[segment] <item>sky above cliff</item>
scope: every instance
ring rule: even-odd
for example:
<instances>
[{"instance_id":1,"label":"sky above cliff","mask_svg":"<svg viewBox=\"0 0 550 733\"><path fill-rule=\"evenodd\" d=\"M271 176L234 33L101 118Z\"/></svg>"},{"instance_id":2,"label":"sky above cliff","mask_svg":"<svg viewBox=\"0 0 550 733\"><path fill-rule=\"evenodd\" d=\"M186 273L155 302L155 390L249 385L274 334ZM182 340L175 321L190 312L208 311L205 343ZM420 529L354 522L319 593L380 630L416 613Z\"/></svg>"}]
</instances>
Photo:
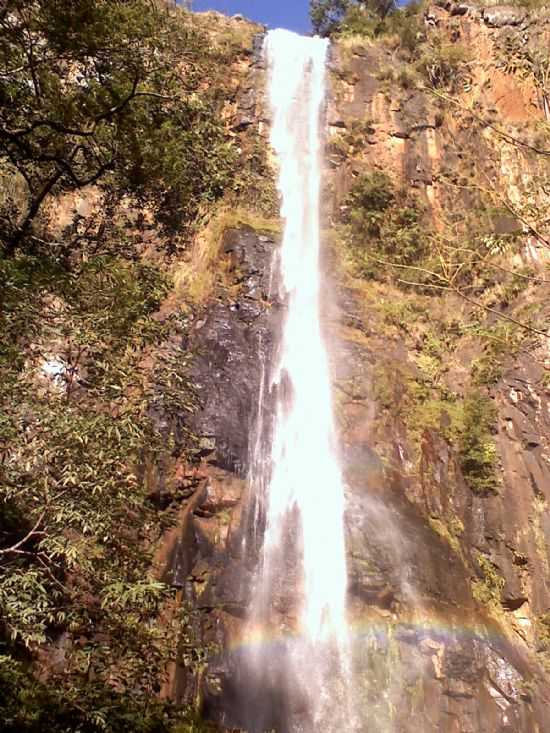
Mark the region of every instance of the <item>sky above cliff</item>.
<instances>
[{"instance_id":1,"label":"sky above cliff","mask_svg":"<svg viewBox=\"0 0 550 733\"><path fill-rule=\"evenodd\" d=\"M308 12L309 8L309 0L193 0L192 5L194 11L215 10L231 15L239 13L253 20L263 23L271 28L282 27L304 33L311 31Z\"/></svg>"}]
</instances>

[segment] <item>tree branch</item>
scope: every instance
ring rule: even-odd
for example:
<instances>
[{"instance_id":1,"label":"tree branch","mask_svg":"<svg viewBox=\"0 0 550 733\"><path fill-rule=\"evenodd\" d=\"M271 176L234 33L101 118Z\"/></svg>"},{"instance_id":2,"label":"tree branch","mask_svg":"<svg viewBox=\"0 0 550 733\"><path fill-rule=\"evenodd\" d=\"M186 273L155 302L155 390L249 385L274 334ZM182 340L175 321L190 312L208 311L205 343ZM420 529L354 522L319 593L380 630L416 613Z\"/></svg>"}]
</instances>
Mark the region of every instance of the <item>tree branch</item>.
<instances>
[{"instance_id":1,"label":"tree branch","mask_svg":"<svg viewBox=\"0 0 550 733\"><path fill-rule=\"evenodd\" d=\"M21 552L20 549L26 542L34 536L39 534L43 534L43 532L39 532L38 529L44 518L47 510L43 510L37 521L34 526L21 540L11 547L0 550L0 555L12 554Z\"/></svg>"},{"instance_id":2,"label":"tree branch","mask_svg":"<svg viewBox=\"0 0 550 733\"><path fill-rule=\"evenodd\" d=\"M424 85L420 84L418 88L442 99L456 106L469 114L485 126L493 130L501 137L512 144L526 148L531 150L539 155L550 156L550 150L541 149L526 142L502 130L490 122L456 99Z\"/></svg>"},{"instance_id":3,"label":"tree branch","mask_svg":"<svg viewBox=\"0 0 550 733\"><path fill-rule=\"evenodd\" d=\"M59 167L52 176L45 182L35 198L32 200L24 220L7 243L6 252L8 256L12 256L36 216L44 200L56 184L61 178L63 174L63 170Z\"/></svg>"},{"instance_id":4,"label":"tree branch","mask_svg":"<svg viewBox=\"0 0 550 733\"><path fill-rule=\"evenodd\" d=\"M108 119L119 112L123 110L136 95L137 89L139 82L139 77L135 76L133 81L132 88L130 92L123 100L113 107L96 116L94 119L95 123Z\"/></svg>"},{"instance_id":5,"label":"tree branch","mask_svg":"<svg viewBox=\"0 0 550 733\"><path fill-rule=\"evenodd\" d=\"M48 127L63 134L85 137L93 136L94 132L93 130L84 130L76 128L67 127L53 120L39 119L32 123L29 127L16 130L10 130L6 128L0 128L0 135L4 135L11 139L23 137L28 135L41 127Z\"/></svg>"},{"instance_id":6,"label":"tree branch","mask_svg":"<svg viewBox=\"0 0 550 733\"><path fill-rule=\"evenodd\" d=\"M445 281L440 275L420 267L404 265L383 260L372 257L371 258L380 263L388 266L403 269L410 269L433 275L446 284L421 283L417 283L398 278L399 282L413 286L431 288L452 291L469 303L495 315L499 318L503 319L516 325L526 331L548 338L549 334L545 332L511 317L479 302L473 299L453 284L452 280Z\"/></svg>"},{"instance_id":7,"label":"tree branch","mask_svg":"<svg viewBox=\"0 0 550 733\"><path fill-rule=\"evenodd\" d=\"M465 300L476 307L481 308L497 316L498 317L514 324L526 331L548 338L549 334L548 333L521 322L488 306L487 306L472 299L456 287L452 287L453 291Z\"/></svg>"}]
</instances>

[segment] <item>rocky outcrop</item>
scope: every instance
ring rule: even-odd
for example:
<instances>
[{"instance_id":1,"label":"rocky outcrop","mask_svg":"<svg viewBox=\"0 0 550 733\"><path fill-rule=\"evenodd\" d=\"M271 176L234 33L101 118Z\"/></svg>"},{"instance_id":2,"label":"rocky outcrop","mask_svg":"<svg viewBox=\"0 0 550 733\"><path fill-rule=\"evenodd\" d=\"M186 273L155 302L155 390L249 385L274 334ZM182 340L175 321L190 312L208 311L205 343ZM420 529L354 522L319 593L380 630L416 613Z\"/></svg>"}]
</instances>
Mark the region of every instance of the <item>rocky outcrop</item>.
<instances>
[{"instance_id":1,"label":"rocky outcrop","mask_svg":"<svg viewBox=\"0 0 550 733\"><path fill-rule=\"evenodd\" d=\"M500 6L496 6L484 9L482 15L484 22L489 26L495 28L501 28L507 26L518 26L525 21L527 13L522 9L515 6L504 5Z\"/></svg>"},{"instance_id":2,"label":"rocky outcrop","mask_svg":"<svg viewBox=\"0 0 550 733\"><path fill-rule=\"evenodd\" d=\"M274 236L249 229L227 229L222 240L223 257L227 258L232 279L238 289L237 297L228 301L221 300L196 318L192 325L188 347L197 354L192 367L192 376L202 407L193 420L193 428L200 438L202 453L217 464L242 476L248 467L249 439L256 419L260 389L261 367L271 351L277 308L270 302L269 283L271 263L276 242Z\"/></svg>"},{"instance_id":3,"label":"rocky outcrop","mask_svg":"<svg viewBox=\"0 0 550 733\"><path fill-rule=\"evenodd\" d=\"M380 350L392 349L388 359L395 365L407 363L407 352L396 342L381 335L364 337L348 329L335 331L340 347L338 379L347 483L349 487L347 515L351 603L356 619L356 652L370 671L377 664L378 678L367 671L360 677L358 695L372 699L371 715L381 727L392 724L399 730L454 731L548 731L549 700L545 678L532 641L536 615L526 610L533 602L541 611L548 605L546 574L540 552L547 540L538 528L538 551L532 531L534 494L533 475L539 482L548 468L507 445L501 445L506 483L501 495L483 498L474 496L461 475L456 454L435 431L424 431L418 475L412 461L414 452L406 426L373 398ZM477 563L480 555L488 560L481 573ZM507 410L503 409L500 425L504 433ZM544 408L538 418L532 413L533 426L546 414ZM380 703L381 688L388 698ZM542 438L532 436L533 446Z\"/></svg>"},{"instance_id":4,"label":"rocky outcrop","mask_svg":"<svg viewBox=\"0 0 550 733\"><path fill-rule=\"evenodd\" d=\"M221 241L220 256L225 263L227 290L219 292L217 301L197 311L188 328L185 349L194 354L188 373L193 383L199 408L187 423L196 436L195 461L192 498L183 506L174 529L165 536L157 560L161 577L178 589L180 603L187 604L196 611L194 635L195 643L214 650L225 648L237 634L248 607L253 566L243 550L243 540L248 529L247 508L249 503L244 478L249 467L251 441L257 416L262 366L270 358L281 312L270 292L271 264L278 237L243 226L226 230ZM179 700L195 700L203 694L210 700L228 672L223 657L217 662L213 662L204 680L189 669L187 659L183 657L171 668L164 694Z\"/></svg>"}]
</instances>

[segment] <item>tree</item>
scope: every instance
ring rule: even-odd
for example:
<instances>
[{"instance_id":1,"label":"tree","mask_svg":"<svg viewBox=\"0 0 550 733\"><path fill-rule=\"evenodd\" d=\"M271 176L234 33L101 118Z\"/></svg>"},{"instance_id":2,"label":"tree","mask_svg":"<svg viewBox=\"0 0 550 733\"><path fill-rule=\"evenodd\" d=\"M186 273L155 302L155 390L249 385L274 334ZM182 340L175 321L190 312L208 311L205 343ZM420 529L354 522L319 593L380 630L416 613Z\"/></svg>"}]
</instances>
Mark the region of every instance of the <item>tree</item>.
<instances>
[{"instance_id":1,"label":"tree","mask_svg":"<svg viewBox=\"0 0 550 733\"><path fill-rule=\"evenodd\" d=\"M237 152L220 109L233 62L246 43L239 38L207 39L199 21L166 0L4 0L0 5L0 646L0 717L3 731L23 733L82 731L164 733L183 713L156 698L169 660L185 653L188 666L200 661L203 650L185 637L196 625L176 603L174 590L159 582L151 566L154 549L169 514L151 498L148 467L189 450L182 415L193 408L186 376L187 356L183 345L155 360L161 344L181 342L184 325L179 312L157 314L171 285L165 258L150 256L166 232L158 222L167 220L184 240L202 204L222 194ZM88 213L75 214L63 232L48 221L57 201L71 213L73 202L63 194L90 187ZM47 664L47 686L34 679L36 657L62 638L62 664ZM162 408L178 426L161 439L156 416Z\"/></svg>"},{"instance_id":2,"label":"tree","mask_svg":"<svg viewBox=\"0 0 550 733\"><path fill-rule=\"evenodd\" d=\"M310 15L314 31L323 36L328 36L338 31L348 16L355 15L359 12L367 16L382 20L397 7L395 0L310 0Z\"/></svg>"},{"instance_id":3,"label":"tree","mask_svg":"<svg viewBox=\"0 0 550 733\"><path fill-rule=\"evenodd\" d=\"M119 190L141 189L141 195L147 186L161 198L174 191L186 197L182 210L210 189L215 192L223 185L224 167L217 158L228 156L222 128L208 108L208 95L196 95L204 79L207 52L200 36L189 26L170 17L183 11L159 3L142 0L8 0L0 14L0 159L3 169L4 206L0 206L0 225L5 252L12 253L27 241L43 205L52 194L79 189L115 176Z\"/></svg>"},{"instance_id":4,"label":"tree","mask_svg":"<svg viewBox=\"0 0 550 733\"><path fill-rule=\"evenodd\" d=\"M310 5L310 16L314 32L322 36L327 36L332 34L338 27L351 4L351 0L311 0Z\"/></svg>"}]
</instances>

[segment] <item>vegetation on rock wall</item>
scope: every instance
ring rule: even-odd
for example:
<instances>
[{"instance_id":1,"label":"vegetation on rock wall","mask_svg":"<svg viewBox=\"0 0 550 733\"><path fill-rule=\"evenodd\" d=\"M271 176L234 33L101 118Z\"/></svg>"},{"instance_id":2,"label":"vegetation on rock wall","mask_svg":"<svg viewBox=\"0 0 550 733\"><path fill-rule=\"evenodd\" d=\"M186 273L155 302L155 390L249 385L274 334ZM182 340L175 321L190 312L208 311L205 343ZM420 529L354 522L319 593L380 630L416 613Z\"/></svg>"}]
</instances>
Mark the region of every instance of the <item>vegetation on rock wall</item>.
<instances>
[{"instance_id":1,"label":"vegetation on rock wall","mask_svg":"<svg viewBox=\"0 0 550 733\"><path fill-rule=\"evenodd\" d=\"M481 496L497 492L499 483L497 472L498 457L493 436L496 423L496 409L491 399L475 391L464 403L463 421L458 448L460 460L460 466L465 479L472 491Z\"/></svg>"},{"instance_id":2,"label":"vegetation on rock wall","mask_svg":"<svg viewBox=\"0 0 550 733\"><path fill-rule=\"evenodd\" d=\"M219 245L226 226L244 223L269 231L277 227L278 201L265 143L248 119L231 119L240 74L251 54L253 25L193 16L158 0L8 0L0 11L0 716L5 731L204 731L191 712L158 699L167 663L179 655L192 670L202 665L205 653L190 631L196 624L151 569L157 541L174 520L176 499L188 490L179 484L160 501L154 466L190 458L195 444L184 417L196 408L195 390L188 380L185 344L189 313L201 308L225 280ZM409 350L405 365L380 357L374 388L379 410L407 429L417 471L435 434L449 450L472 501L484 501L501 491L495 393L513 359L533 352L544 333L544 301L538 288L549 279L524 256L529 242L548 247L548 172L537 160L547 160L548 120L521 128L506 125L478 98L467 99L477 61L460 35L429 33L421 7L348 0L313 0L314 27L337 38L350 56L357 45L381 48L389 61L375 75L382 94L405 107L412 98L425 112L419 130L448 128L443 163L431 181L442 188L439 210L425 194L425 184L364 163L379 122L370 116L346 126L331 143L337 161L358 161L352 185L335 219L352 275L372 297L375 322ZM543 111L548 107L548 65L537 38L521 44L512 33L496 43L496 69L534 81ZM481 554L472 561L473 596L492 610L499 609L503 580L489 555ZM449 509L444 516L429 515L429 524L465 562L463 521ZM507 187L499 143L512 147L531 174ZM541 613L537 627L542 644L548 644L548 618ZM391 132L411 146L418 126Z\"/></svg>"},{"instance_id":3,"label":"vegetation on rock wall","mask_svg":"<svg viewBox=\"0 0 550 733\"><path fill-rule=\"evenodd\" d=\"M414 193L403 190L396 191L393 183L386 173L374 171L356 179L345 204L343 222L348 226L347 233L352 253L361 276L368 277L386 276L390 261L398 267L415 266L422 263L428 254L428 242L422 222L422 204L416 200Z\"/></svg>"},{"instance_id":4,"label":"vegetation on rock wall","mask_svg":"<svg viewBox=\"0 0 550 733\"><path fill-rule=\"evenodd\" d=\"M393 0L310 0L310 15L314 31L322 35L328 36L337 34L341 36L352 35L374 36L388 32L392 33L402 31L405 36L409 36L416 28L414 22L410 20L417 15L418 4L413 2L402 8Z\"/></svg>"},{"instance_id":5,"label":"vegetation on rock wall","mask_svg":"<svg viewBox=\"0 0 550 733\"><path fill-rule=\"evenodd\" d=\"M330 222L332 243L343 260L353 311L353 347L369 365L369 387L377 408L363 421L349 409L349 434L369 441L386 466L388 484L395 480L432 531L450 547L455 562L468 576L471 601L485 610L511 637L522 634L514 610L530 620L536 641L525 641L526 653L547 667L547 530L541 524L545 479L536 480L525 466L546 464L533 454L546 444L548 289L548 154L550 137L546 62L550 24L547 10L529 16L524 10L439 4L410 9L410 19L395 11L371 24L357 3L353 14L342 13L329 32L334 41L332 84L336 102L330 109L329 159L337 201ZM528 522L508 516L512 508L526 507Z\"/></svg>"},{"instance_id":6,"label":"vegetation on rock wall","mask_svg":"<svg viewBox=\"0 0 550 733\"><path fill-rule=\"evenodd\" d=\"M414 0L404 5L393 0L310 0L310 17L314 31L321 35L341 38L350 35L358 35L366 37L380 36L388 34L398 34L401 38L402 46L414 52L415 43L421 34L420 12L426 9L426 2ZM534 10L548 6L546 0L514 0L506 5ZM493 2L481 0L475 7L494 6Z\"/></svg>"}]
</instances>

